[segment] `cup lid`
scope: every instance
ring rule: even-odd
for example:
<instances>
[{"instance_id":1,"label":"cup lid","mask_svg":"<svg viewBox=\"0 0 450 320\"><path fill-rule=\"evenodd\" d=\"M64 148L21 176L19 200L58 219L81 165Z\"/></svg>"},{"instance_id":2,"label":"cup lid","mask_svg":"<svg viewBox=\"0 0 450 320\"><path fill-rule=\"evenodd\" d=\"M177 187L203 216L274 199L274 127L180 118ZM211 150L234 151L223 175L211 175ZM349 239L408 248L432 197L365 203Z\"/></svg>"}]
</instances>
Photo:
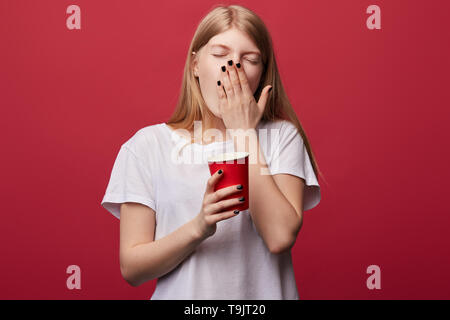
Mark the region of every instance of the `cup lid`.
<instances>
[{"instance_id":1,"label":"cup lid","mask_svg":"<svg viewBox=\"0 0 450 320\"><path fill-rule=\"evenodd\" d=\"M247 157L250 154L247 152L229 152L225 153L222 153L213 155L208 157L208 162L219 162L235 160Z\"/></svg>"}]
</instances>

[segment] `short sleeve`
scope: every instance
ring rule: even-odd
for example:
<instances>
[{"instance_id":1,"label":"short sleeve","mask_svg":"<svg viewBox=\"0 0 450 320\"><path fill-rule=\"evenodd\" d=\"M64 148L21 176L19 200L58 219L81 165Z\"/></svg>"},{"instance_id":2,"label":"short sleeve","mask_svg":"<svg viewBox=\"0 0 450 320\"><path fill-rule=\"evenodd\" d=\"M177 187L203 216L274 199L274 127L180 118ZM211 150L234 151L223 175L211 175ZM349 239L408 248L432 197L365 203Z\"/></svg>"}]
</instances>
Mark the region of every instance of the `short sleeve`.
<instances>
[{"instance_id":1,"label":"short sleeve","mask_svg":"<svg viewBox=\"0 0 450 320\"><path fill-rule=\"evenodd\" d=\"M150 169L144 165L132 150L125 145L122 145L116 158L105 194L101 203L103 207L117 218L120 219L120 204L126 202L135 202L140 203L149 207L156 211Z\"/></svg>"},{"instance_id":2,"label":"short sleeve","mask_svg":"<svg viewBox=\"0 0 450 320\"><path fill-rule=\"evenodd\" d=\"M303 202L304 207L303 211L309 210L315 207L320 202L321 196L319 183L315 174L305 145L302 138L295 125L290 122L285 120L280 128L278 138L271 142L273 150L271 152L272 156L269 165L269 170L272 175L284 173L293 175L304 179L305 183Z\"/></svg>"}]
</instances>

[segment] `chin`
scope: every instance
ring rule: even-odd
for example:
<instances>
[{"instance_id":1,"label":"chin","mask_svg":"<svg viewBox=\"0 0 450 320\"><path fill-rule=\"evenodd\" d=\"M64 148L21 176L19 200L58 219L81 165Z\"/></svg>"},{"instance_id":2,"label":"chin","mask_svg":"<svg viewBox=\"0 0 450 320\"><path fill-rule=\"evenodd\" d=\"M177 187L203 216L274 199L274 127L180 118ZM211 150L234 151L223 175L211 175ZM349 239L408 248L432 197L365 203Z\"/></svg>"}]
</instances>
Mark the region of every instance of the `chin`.
<instances>
[{"instance_id":1,"label":"chin","mask_svg":"<svg viewBox=\"0 0 450 320\"><path fill-rule=\"evenodd\" d=\"M213 114L214 116L220 119L222 119L222 117L219 111L214 110L210 110Z\"/></svg>"},{"instance_id":2,"label":"chin","mask_svg":"<svg viewBox=\"0 0 450 320\"><path fill-rule=\"evenodd\" d=\"M216 117L220 119L222 119L222 117L220 113L220 108L219 110L218 102L216 103L213 102L209 104L208 103L206 104L209 111L210 112Z\"/></svg>"}]
</instances>

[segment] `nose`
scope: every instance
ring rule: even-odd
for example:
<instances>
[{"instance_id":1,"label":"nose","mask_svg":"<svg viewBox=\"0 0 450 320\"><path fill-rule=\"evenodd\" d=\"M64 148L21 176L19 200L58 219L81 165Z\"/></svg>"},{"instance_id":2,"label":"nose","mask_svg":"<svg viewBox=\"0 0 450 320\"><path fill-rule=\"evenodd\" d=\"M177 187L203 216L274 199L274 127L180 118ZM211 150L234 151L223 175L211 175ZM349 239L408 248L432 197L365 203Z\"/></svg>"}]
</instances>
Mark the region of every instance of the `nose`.
<instances>
[{"instance_id":1,"label":"nose","mask_svg":"<svg viewBox=\"0 0 450 320\"><path fill-rule=\"evenodd\" d=\"M234 64L238 62L239 62L239 55L237 54L233 54L235 55L231 55L231 60L232 58L233 64Z\"/></svg>"}]
</instances>

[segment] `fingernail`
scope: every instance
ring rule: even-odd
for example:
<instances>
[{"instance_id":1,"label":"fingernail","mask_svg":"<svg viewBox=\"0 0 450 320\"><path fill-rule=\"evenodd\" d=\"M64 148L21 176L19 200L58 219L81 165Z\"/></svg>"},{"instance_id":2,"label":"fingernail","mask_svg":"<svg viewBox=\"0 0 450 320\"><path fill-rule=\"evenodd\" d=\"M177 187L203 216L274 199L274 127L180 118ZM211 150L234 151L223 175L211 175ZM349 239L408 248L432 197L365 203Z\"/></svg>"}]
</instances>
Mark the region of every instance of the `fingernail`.
<instances>
[{"instance_id":1,"label":"fingernail","mask_svg":"<svg viewBox=\"0 0 450 320\"><path fill-rule=\"evenodd\" d=\"M221 67L221 68L224 73L226 71L226 67L224 66Z\"/></svg>"},{"instance_id":2,"label":"fingernail","mask_svg":"<svg viewBox=\"0 0 450 320\"><path fill-rule=\"evenodd\" d=\"M239 190L243 189L243 186L242 185L238 185L237 188Z\"/></svg>"},{"instance_id":3,"label":"fingernail","mask_svg":"<svg viewBox=\"0 0 450 320\"><path fill-rule=\"evenodd\" d=\"M218 174L222 174L223 171L220 169L218 172Z\"/></svg>"},{"instance_id":4,"label":"fingernail","mask_svg":"<svg viewBox=\"0 0 450 320\"><path fill-rule=\"evenodd\" d=\"M233 61L231 60L229 60L228 63L229 66L232 66L233 65Z\"/></svg>"},{"instance_id":5,"label":"fingernail","mask_svg":"<svg viewBox=\"0 0 450 320\"><path fill-rule=\"evenodd\" d=\"M268 91L269 93L272 89L272 88L271 86L270 89Z\"/></svg>"},{"instance_id":6,"label":"fingernail","mask_svg":"<svg viewBox=\"0 0 450 320\"><path fill-rule=\"evenodd\" d=\"M218 80L217 83L218 86L222 85L221 84L220 80Z\"/></svg>"},{"instance_id":7,"label":"fingernail","mask_svg":"<svg viewBox=\"0 0 450 320\"><path fill-rule=\"evenodd\" d=\"M245 202L245 197L241 197L240 199L239 197L239 201L243 202L244 200Z\"/></svg>"},{"instance_id":8,"label":"fingernail","mask_svg":"<svg viewBox=\"0 0 450 320\"><path fill-rule=\"evenodd\" d=\"M234 213L234 214L238 215L236 214L239 214L239 210L235 210Z\"/></svg>"},{"instance_id":9,"label":"fingernail","mask_svg":"<svg viewBox=\"0 0 450 320\"><path fill-rule=\"evenodd\" d=\"M240 63L236 63L236 67L239 68L241 67Z\"/></svg>"}]
</instances>

